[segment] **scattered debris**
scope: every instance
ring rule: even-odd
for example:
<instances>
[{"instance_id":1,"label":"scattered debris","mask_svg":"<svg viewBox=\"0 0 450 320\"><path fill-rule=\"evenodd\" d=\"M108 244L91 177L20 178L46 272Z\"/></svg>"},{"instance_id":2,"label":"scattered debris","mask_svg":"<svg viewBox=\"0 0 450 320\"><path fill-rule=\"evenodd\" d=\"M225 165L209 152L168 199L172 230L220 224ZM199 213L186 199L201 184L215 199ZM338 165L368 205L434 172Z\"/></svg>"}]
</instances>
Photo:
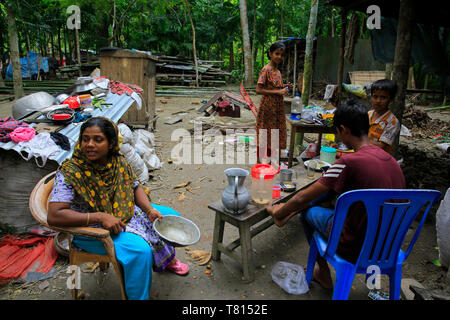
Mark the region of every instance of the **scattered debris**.
<instances>
[{"instance_id":1,"label":"scattered debris","mask_svg":"<svg viewBox=\"0 0 450 320\"><path fill-rule=\"evenodd\" d=\"M48 287L50 285L48 281L47 280L43 282L40 284L39 284L38 288L42 291Z\"/></svg>"},{"instance_id":2,"label":"scattered debris","mask_svg":"<svg viewBox=\"0 0 450 320\"><path fill-rule=\"evenodd\" d=\"M88 262L84 268L83 267L81 271L85 273L93 273L99 266L99 262L94 263L90 262Z\"/></svg>"},{"instance_id":3,"label":"scattered debris","mask_svg":"<svg viewBox=\"0 0 450 320\"><path fill-rule=\"evenodd\" d=\"M184 188L191 184L191 181L186 181L188 182L186 182L181 183L177 185L172 189L183 188Z\"/></svg>"},{"instance_id":4,"label":"scattered debris","mask_svg":"<svg viewBox=\"0 0 450 320\"><path fill-rule=\"evenodd\" d=\"M183 116L179 116L175 117L169 118L163 123L171 125L182 121L183 120Z\"/></svg>"},{"instance_id":5,"label":"scattered debris","mask_svg":"<svg viewBox=\"0 0 450 320\"><path fill-rule=\"evenodd\" d=\"M187 254L191 256L191 258L201 266L204 265L208 264L211 258L211 253L203 250L193 250L191 251L189 247L186 247L185 250Z\"/></svg>"}]
</instances>

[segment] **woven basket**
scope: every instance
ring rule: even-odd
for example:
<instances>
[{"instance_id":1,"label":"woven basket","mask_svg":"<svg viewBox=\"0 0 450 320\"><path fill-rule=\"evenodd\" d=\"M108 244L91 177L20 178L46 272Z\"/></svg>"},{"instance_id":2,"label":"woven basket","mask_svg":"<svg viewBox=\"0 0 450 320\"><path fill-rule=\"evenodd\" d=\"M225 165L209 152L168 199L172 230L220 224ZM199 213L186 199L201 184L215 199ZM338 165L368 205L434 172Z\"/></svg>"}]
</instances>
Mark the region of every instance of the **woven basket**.
<instances>
[{"instance_id":1,"label":"woven basket","mask_svg":"<svg viewBox=\"0 0 450 320\"><path fill-rule=\"evenodd\" d=\"M386 79L385 78L386 71L354 71L353 72L349 72L350 80L351 80L351 84L355 84L364 85L371 82L382 79Z\"/></svg>"}]
</instances>

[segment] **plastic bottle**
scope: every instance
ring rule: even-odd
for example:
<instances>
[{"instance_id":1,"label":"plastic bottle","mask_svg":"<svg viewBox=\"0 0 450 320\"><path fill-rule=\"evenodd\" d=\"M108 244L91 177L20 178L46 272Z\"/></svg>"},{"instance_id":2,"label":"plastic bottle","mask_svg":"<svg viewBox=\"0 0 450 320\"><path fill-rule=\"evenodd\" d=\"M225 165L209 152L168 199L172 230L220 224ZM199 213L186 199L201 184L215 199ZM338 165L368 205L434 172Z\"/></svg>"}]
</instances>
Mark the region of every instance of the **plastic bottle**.
<instances>
[{"instance_id":1,"label":"plastic bottle","mask_svg":"<svg viewBox=\"0 0 450 320\"><path fill-rule=\"evenodd\" d=\"M293 99L291 105L291 117L289 117L293 120L300 120L302 111L300 95L298 92L295 97Z\"/></svg>"}]
</instances>

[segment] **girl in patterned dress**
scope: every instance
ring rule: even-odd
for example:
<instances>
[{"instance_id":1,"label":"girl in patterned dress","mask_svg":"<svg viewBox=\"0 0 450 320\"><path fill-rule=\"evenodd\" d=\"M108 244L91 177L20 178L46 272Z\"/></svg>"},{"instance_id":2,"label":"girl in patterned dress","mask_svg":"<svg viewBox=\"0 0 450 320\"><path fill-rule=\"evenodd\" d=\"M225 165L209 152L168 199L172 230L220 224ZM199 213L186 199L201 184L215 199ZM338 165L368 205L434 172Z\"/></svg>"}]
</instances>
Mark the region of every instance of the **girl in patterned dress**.
<instances>
[{"instance_id":1,"label":"girl in patterned dress","mask_svg":"<svg viewBox=\"0 0 450 320\"><path fill-rule=\"evenodd\" d=\"M267 54L270 61L267 65L262 68L257 84L256 93L263 95L261 100L257 118L258 154L258 161L261 162L261 158L279 158L281 149L286 149L286 142L287 138L286 125L283 96L287 94L292 88L292 84L283 85L281 73L277 66L283 61L286 47L282 42L277 42L271 45ZM272 146L272 130L278 130L279 140L278 149L276 145Z\"/></svg>"},{"instance_id":2,"label":"girl in patterned dress","mask_svg":"<svg viewBox=\"0 0 450 320\"><path fill-rule=\"evenodd\" d=\"M117 125L109 119L98 117L87 120L81 127L79 140L76 145L71 159L65 160L57 171L49 205L48 224L55 226L67 227L88 226L109 229L114 244L116 257L124 270L125 289L128 299L149 299L152 276L152 269L157 272L168 270L180 275L185 275L189 270L188 265L180 262L175 256L174 248L162 241L153 228L152 222L156 219L162 220L166 214L179 215L176 211L170 208L150 203L149 192L145 186L141 186L131 167L119 152L119 139ZM100 241L74 235L73 244L78 248L95 254L106 255L106 250Z\"/></svg>"}]
</instances>

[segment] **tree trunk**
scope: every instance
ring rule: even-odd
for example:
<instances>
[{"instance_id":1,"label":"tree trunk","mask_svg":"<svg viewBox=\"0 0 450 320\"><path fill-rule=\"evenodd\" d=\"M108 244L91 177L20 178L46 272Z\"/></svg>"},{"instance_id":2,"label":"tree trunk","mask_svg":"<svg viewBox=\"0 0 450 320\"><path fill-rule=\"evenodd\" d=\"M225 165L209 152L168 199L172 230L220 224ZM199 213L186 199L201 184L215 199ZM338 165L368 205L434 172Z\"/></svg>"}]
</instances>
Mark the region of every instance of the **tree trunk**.
<instances>
[{"instance_id":1,"label":"tree trunk","mask_svg":"<svg viewBox=\"0 0 450 320\"><path fill-rule=\"evenodd\" d=\"M29 57L30 49L30 44L28 32L25 30L26 37L27 53L27 61L29 74L29 78L30 80L32 79L31 70L31 66Z\"/></svg>"},{"instance_id":2,"label":"tree trunk","mask_svg":"<svg viewBox=\"0 0 450 320\"><path fill-rule=\"evenodd\" d=\"M393 81L397 82L398 89L397 93L392 104L392 111L399 121L400 125L402 122L403 114L405 106L405 100L407 85L409 69L412 41L415 14L414 1L412 0L400 0L400 4L396 42L394 63L393 70ZM397 148L399 140L399 135L397 135L394 146L393 154L395 158L398 154Z\"/></svg>"},{"instance_id":3,"label":"tree trunk","mask_svg":"<svg viewBox=\"0 0 450 320\"><path fill-rule=\"evenodd\" d=\"M337 106L339 106L342 89L343 78L344 62L344 56L345 40L347 21L347 11L344 9L342 9L341 14L342 23L341 24L341 29L340 50L340 54L338 68L338 76L337 93L338 99Z\"/></svg>"},{"instance_id":4,"label":"tree trunk","mask_svg":"<svg viewBox=\"0 0 450 320\"><path fill-rule=\"evenodd\" d=\"M68 44L68 40L67 33L65 28L63 28L64 36L63 43L64 41L64 54L66 62L67 65L69 61ZM69 51L70 53L70 50Z\"/></svg>"},{"instance_id":5,"label":"tree trunk","mask_svg":"<svg viewBox=\"0 0 450 320\"><path fill-rule=\"evenodd\" d=\"M112 32L110 40L110 46L113 46L114 44L113 40L114 42L115 29L116 13L116 5L114 0L113 3L113 15L112 28Z\"/></svg>"},{"instance_id":6,"label":"tree trunk","mask_svg":"<svg viewBox=\"0 0 450 320\"><path fill-rule=\"evenodd\" d=\"M302 91L302 102L304 106L308 105L311 86L312 75L313 51L314 37L316 25L318 8L319 0L312 0L311 4L311 8L309 24L306 39L306 45L304 63L303 82Z\"/></svg>"},{"instance_id":7,"label":"tree trunk","mask_svg":"<svg viewBox=\"0 0 450 320\"><path fill-rule=\"evenodd\" d=\"M192 31L193 39L193 56L195 65L196 79L196 87L199 87L199 83L198 66L197 56L196 49L196 38L195 27L193 21L190 5L188 1L189 0L185 0L185 4L187 9L190 21Z\"/></svg>"},{"instance_id":8,"label":"tree trunk","mask_svg":"<svg viewBox=\"0 0 450 320\"><path fill-rule=\"evenodd\" d=\"M262 39L262 49L261 54L262 52L261 57L261 66L264 67L265 63L265 58L266 54L264 48L265 38L265 34L266 28L263 28ZM265 26L265 23L264 24Z\"/></svg>"},{"instance_id":9,"label":"tree trunk","mask_svg":"<svg viewBox=\"0 0 450 320\"><path fill-rule=\"evenodd\" d=\"M390 80L392 79L393 63L386 63L386 71L385 78Z\"/></svg>"},{"instance_id":10,"label":"tree trunk","mask_svg":"<svg viewBox=\"0 0 450 320\"><path fill-rule=\"evenodd\" d=\"M331 36L334 37L335 37L335 12L336 12L334 8L332 9L331 10Z\"/></svg>"},{"instance_id":11,"label":"tree trunk","mask_svg":"<svg viewBox=\"0 0 450 320\"><path fill-rule=\"evenodd\" d=\"M82 75L81 66L81 59L80 46L79 37L79 33L77 28L75 28L76 45L77 55L77 61L80 68L79 70L79 74L80 76Z\"/></svg>"},{"instance_id":12,"label":"tree trunk","mask_svg":"<svg viewBox=\"0 0 450 320\"><path fill-rule=\"evenodd\" d=\"M55 58L55 50L54 43L53 34L51 31L50 36L50 40L52 53L52 57Z\"/></svg>"},{"instance_id":13,"label":"tree trunk","mask_svg":"<svg viewBox=\"0 0 450 320\"><path fill-rule=\"evenodd\" d=\"M24 92L22 78L19 53L17 33L17 29L15 19L15 13L13 9L5 2L5 6L7 11L7 19L9 35L10 59L12 65L13 73L14 97L18 99L24 96Z\"/></svg>"},{"instance_id":14,"label":"tree trunk","mask_svg":"<svg viewBox=\"0 0 450 320\"><path fill-rule=\"evenodd\" d=\"M230 72L234 70L234 44L232 40L230 44L230 50L229 48L230 54Z\"/></svg>"},{"instance_id":15,"label":"tree trunk","mask_svg":"<svg viewBox=\"0 0 450 320\"><path fill-rule=\"evenodd\" d=\"M284 34L283 32L284 26L284 22L283 5L283 0L281 0L279 1L280 5L280 9L279 7L280 13L280 39L283 39Z\"/></svg>"},{"instance_id":16,"label":"tree trunk","mask_svg":"<svg viewBox=\"0 0 450 320\"><path fill-rule=\"evenodd\" d=\"M257 0L254 0L253 17L253 27L252 48L252 65L251 69L253 73L255 68L257 51L256 40L257 39L256 34L256 14L257 4Z\"/></svg>"},{"instance_id":17,"label":"tree trunk","mask_svg":"<svg viewBox=\"0 0 450 320\"><path fill-rule=\"evenodd\" d=\"M246 0L239 0L240 14L241 25L243 42L244 68L244 84L249 87L253 85L253 76L251 51L249 35L248 26L247 9Z\"/></svg>"},{"instance_id":18,"label":"tree trunk","mask_svg":"<svg viewBox=\"0 0 450 320\"><path fill-rule=\"evenodd\" d=\"M59 63L61 67L62 66L63 56L63 51L61 41L61 29L58 25L58 32L57 39L58 37L59 55L59 61L60 59Z\"/></svg>"}]
</instances>

